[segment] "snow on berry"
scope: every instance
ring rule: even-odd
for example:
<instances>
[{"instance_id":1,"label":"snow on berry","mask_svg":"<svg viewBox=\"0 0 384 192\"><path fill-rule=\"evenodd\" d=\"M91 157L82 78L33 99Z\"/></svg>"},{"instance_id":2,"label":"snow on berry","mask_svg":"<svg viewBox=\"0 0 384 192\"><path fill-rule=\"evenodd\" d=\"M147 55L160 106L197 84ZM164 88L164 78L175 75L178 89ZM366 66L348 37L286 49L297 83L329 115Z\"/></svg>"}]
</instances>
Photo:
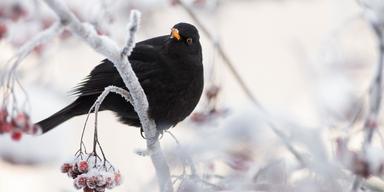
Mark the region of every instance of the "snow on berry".
<instances>
[{"instance_id":1,"label":"snow on berry","mask_svg":"<svg viewBox=\"0 0 384 192\"><path fill-rule=\"evenodd\" d=\"M96 184L97 180L96 182L96 177L95 176L91 176L87 178L87 182L85 183L87 183L87 187L91 189L95 189L97 185Z\"/></svg>"},{"instance_id":2,"label":"snow on berry","mask_svg":"<svg viewBox=\"0 0 384 192\"><path fill-rule=\"evenodd\" d=\"M115 172L114 179L116 185L120 185L121 183L121 178L122 180L120 172L117 172L116 174Z\"/></svg>"},{"instance_id":3,"label":"snow on berry","mask_svg":"<svg viewBox=\"0 0 384 192\"><path fill-rule=\"evenodd\" d=\"M103 192L107 189L112 189L117 186L121 184L122 177L120 172L113 167L109 162L101 159L92 154L88 155L81 154L76 157L73 161L64 163L61 167L61 172L66 174L73 179L73 183L75 188L79 190L80 188L84 191L95 192Z\"/></svg>"},{"instance_id":4,"label":"snow on berry","mask_svg":"<svg viewBox=\"0 0 384 192\"><path fill-rule=\"evenodd\" d=\"M26 113L22 112L20 113L18 113L13 119L13 121L14 125L18 127L19 128L23 129L28 126L29 121L29 117Z\"/></svg>"},{"instance_id":5,"label":"snow on berry","mask_svg":"<svg viewBox=\"0 0 384 192\"><path fill-rule=\"evenodd\" d=\"M99 187L101 187L105 185L106 183L106 178L102 175L100 174L96 176L96 185Z\"/></svg>"},{"instance_id":6,"label":"snow on berry","mask_svg":"<svg viewBox=\"0 0 384 192\"><path fill-rule=\"evenodd\" d=\"M61 172L63 173L67 173L72 169L72 165L69 163L64 163L61 167Z\"/></svg>"},{"instance_id":7,"label":"snow on berry","mask_svg":"<svg viewBox=\"0 0 384 192\"><path fill-rule=\"evenodd\" d=\"M83 173L88 171L88 162L84 160L83 160L79 162L78 161L77 167L78 165L78 170Z\"/></svg>"}]
</instances>

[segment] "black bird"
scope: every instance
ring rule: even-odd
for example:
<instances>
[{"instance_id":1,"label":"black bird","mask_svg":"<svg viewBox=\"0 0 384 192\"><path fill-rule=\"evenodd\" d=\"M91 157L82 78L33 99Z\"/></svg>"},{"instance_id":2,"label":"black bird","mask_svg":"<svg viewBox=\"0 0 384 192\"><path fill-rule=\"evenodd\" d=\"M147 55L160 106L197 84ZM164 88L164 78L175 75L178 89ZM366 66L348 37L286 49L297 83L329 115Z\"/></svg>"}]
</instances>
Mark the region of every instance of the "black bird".
<instances>
[{"instance_id":1,"label":"black bird","mask_svg":"<svg viewBox=\"0 0 384 192\"><path fill-rule=\"evenodd\" d=\"M157 131L162 131L174 126L179 122L183 120L193 111L201 96L204 84L202 57L202 51L198 31L193 25L185 23L178 23L172 29L170 35L161 36L153 38L137 43L131 54L128 58L148 99L149 105L149 116L156 121ZM115 67L111 61L104 59L102 63L95 67L87 77L75 88L74 92L78 97L74 102L51 116L37 123L42 129L43 133L45 133L67 120L75 116L87 114L90 108L96 100L99 95L103 92L105 87L112 85L122 88L127 89ZM105 99L99 110L109 110L114 112L122 123L137 127L141 126L138 116L131 104L126 101L119 95L111 93Z\"/></svg>"}]
</instances>

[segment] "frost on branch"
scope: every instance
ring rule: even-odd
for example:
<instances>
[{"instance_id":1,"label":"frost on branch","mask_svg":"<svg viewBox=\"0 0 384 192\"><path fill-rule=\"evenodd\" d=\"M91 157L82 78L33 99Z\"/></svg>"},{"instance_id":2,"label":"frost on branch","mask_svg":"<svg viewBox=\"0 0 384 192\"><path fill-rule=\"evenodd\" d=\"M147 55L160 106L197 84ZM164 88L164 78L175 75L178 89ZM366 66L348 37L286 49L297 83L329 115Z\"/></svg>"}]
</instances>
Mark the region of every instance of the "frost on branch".
<instances>
[{"instance_id":1,"label":"frost on branch","mask_svg":"<svg viewBox=\"0 0 384 192\"><path fill-rule=\"evenodd\" d=\"M56 0L47 0L45 1L48 5L57 15L61 21L65 21L65 23L71 31L79 37L96 51L106 56L109 60L113 62L117 70L122 78L125 85L127 87L132 98L132 104L139 117L143 129L147 138L147 147L155 152L151 155L152 161L155 167L157 176L158 177L161 191L172 191L172 184L170 180L170 176L169 169L162 152L156 137L157 133L154 121L148 117L148 102L145 94L127 58L123 53L123 49L119 49L116 43L106 37L98 36L90 27L80 23L73 13L71 13L64 3ZM134 24L138 24L139 12L134 11L130 14L137 15L130 18L138 20L131 23ZM133 41L133 36L136 34L130 32L128 38L128 42ZM95 127L95 135L97 135L97 130ZM127 47L128 51L133 47ZM131 46L134 46L134 44L127 43Z\"/></svg>"},{"instance_id":2,"label":"frost on branch","mask_svg":"<svg viewBox=\"0 0 384 192\"><path fill-rule=\"evenodd\" d=\"M33 124L30 120L27 107L25 107L29 105L28 96L18 80L17 74L17 70L21 62L37 47L49 41L57 35L61 30L61 24L57 22L37 35L29 41L19 48L15 55L8 61L6 67L9 67L3 69L0 79L0 98L2 101L0 104L1 113L0 130L0 134L10 133L13 140L17 141L21 139L23 133L34 135L40 134L41 130L38 126ZM16 88L20 88L24 92L25 100L22 102L18 101L15 92Z\"/></svg>"},{"instance_id":3,"label":"frost on branch","mask_svg":"<svg viewBox=\"0 0 384 192\"><path fill-rule=\"evenodd\" d=\"M109 93L115 93L120 95L125 98L127 102L131 102L130 93L123 89L114 86L110 86L105 88L105 89L95 102L89 111L86 120L81 137L80 142L80 148L76 153L73 161L64 163L61 168L61 171L66 174L74 180L74 187L77 189L83 189L84 192L103 192L107 189L112 189L117 186L121 185L121 176L120 172L112 166L106 157L99 141L98 134L98 126L97 128L98 120L98 111L104 100ZM90 115L94 111L95 115L95 119L93 141L93 148L91 153L87 153L86 146L84 140L84 136L87 122ZM98 153L102 153L102 157L99 156Z\"/></svg>"}]
</instances>

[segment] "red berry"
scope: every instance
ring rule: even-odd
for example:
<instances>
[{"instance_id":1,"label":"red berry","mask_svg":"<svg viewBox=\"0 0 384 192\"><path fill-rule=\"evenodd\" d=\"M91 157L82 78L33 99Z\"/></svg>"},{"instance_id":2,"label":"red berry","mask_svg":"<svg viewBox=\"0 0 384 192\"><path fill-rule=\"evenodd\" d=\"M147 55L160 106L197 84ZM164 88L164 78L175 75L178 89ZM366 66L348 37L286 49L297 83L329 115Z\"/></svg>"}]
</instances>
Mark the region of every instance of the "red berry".
<instances>
[{"instance_id":1,"label":"red berry","mask_svg":"<svg viewBox=\"0 0 384 192\"><path fill-rule=\"evenodd\" d=\"M41 25L42 23L42 28L45 29L49 28L53 23L55 21L51 18L44 18L43 20L42 18Z\"/></svg>"},{"instance_id":2,"label":"red berry","mask_svg":"<svg viewBox=\"0 0 384 192\"><path fill-rule=\"evenodd\" d=\"M0 111L0 121L1 121L5 122L8 115L8 111L4 108L1 108ZM1 24L0 26L0 37L1 35Z\"/></svg>"},{"instance_id":3,"label":"red berry","mask_svg":"<svg viewBox=\"0 0 384 192\"><path fill-rule=\"evenodd\" d=\"M18 131L16 131L12 133L11 136L12 140L16 141L20 141L22 137L22 133Z\"/></svg>"},{"instance_id":4,"label":"red berry","mask_svg":"<svg viewBox=\"0 0 384 192\"><path fill-rule=\"evenodd\" d=\"M87 186L86 183L87 180L85 176L78 176L74 181L74 185L76 189L81 189Z\"/></svg>"},{"instance_id":5,"label":"red berry","mask_svg":"<svg viewBox=\"0 0 384 192\"><path fill-rule=\"evenodd\" d=\"M191 115L191 119L192 121L197 123L201 123L205 122L208 118L208 116L206 114L198 112L196 112Z\"/></svg>"},{"instance_id":6,"label":"red berry","mask_svg":"<svg viewBox=\"0 0 384 192\"><path fill-rule=\"evenodd\" d=\"M78 170L83 173L88 171L88 162L84 160L81 161L77 163L79 164L76 166L78 166Z\"/></svg>"},{"instance_id":7,"label":"red berry","mask_svg":"<svg viewBox=\"0 0 384 192\"><path fill-rule=\"evenodd\" d=\"M68 176L73 178L74 180L78 175L82 174L74 167L67 173L68 175Z\"/></svg>"},{"instance_id":8,"label":"red berry","mask_svg":"<svg viewBox=\"0 0 384 192\"><path fill-rule=\"evenodd\" d=\"M211 99L217 97L218 94L220 90L220 87L214 85L212 86L206 91L206 95L208 99Z\"/></svg>"},{"instance_id":9,"label":"red berry","mask_svg":"<svg viewBox=\"0 0 384 192\"><path fill-rule=\"evenodd\" d=\"M120 172L116 172L118 173L115 173L114 177L114 181L116 185L120 185L121 184L121 180L122 180Z\"/></svg>"},{"instance_id":10,"label":"red berry","mask_svg":"<svg viewBox=\"0 0 384 192\"><path fill-rule=\"evenodd\" d=\"M72 36L72 33L68 30L63 30L61 34L60 33L60 38L63 40L65 40Z\"/></svg>"},{"instance_id":11,"label":"red berry","mask_svg":"<svg viewBox=\"0 0 384 192\"><path fill-rule=\"evenodd\" d=\"M112 177L108 176L110 177L106 177L105 179L106 183L106 188L111 189L114 187L114 183Z\"/></svg>"},{"instance_id":12,"label":"red berry","mask_svg":"<svg viewBox=\"0 0 384 192\"><path fill-rule=\"evenodd\" d=\"M100 187L103 186L105 186L106 182L106 181L103 175L97 175L96 178L96 185Z\"/></svg>"},{"instance_id":13,"label":"red berry","mask_svg":"<svg viewBox=\"0 0 384 192\"><path fill-rule=\"evenodd\" d=\"M178 0L170 0L170 4L173 6L177 5L179 2Z\"/></svg>"},{"instance_id":14,"label":"red berry","mask_svg":"<svg viewBox=\"0 0 384 192\"><path fill-rule=\"evenodd\" d=\"M4 38L6 35L7 31L7 27L4 23L0 23L0 39Z\"/></svg>"},{"instance_id":15,"label":"red berry","mask_svg":"<svg viewBox=\"0 0 384 192\"><path fill-rule=\"evenodd\" d=\"M87 178L87 187L93 189L97 186L96 182L97 180L95 176L94 176Z\"/></svg>"},{"instance_id":16,"label":"red berry","mask_svg":"<svg viewBox=\"0 0 384 192\"><path fill-rule=\"evenodd\" d=\"M202 7L206 4L206 0L195 0L193 1L194 5L201 7Z\"/></svg>"},{"instance_id":17,"label":"red berry","mask_svg":"<svg viewBox=\"0 0 384 192\"><path fill-rule=\"evenodd\" d=\"M372 129L374 129L378 127L378 122L376 118L374 117L368 117L368 118L365 123L365 127Z\"/></svg>"},{"instance_id":18,"label":"red berry","mask_svg":"<svg viewBox=\"0 0 384 192\"><path fill-rule=\"evenodd\" d=\"M34 50L33 48L34 53L35 53L40 56L44 51L46 46L44 45L46 44L39 44L38 46L34 47Z\"/></svg>"},{"instance_id":19,"label":"red berry","mask_svg":"<svg viewBox=\"0 0 384 192\"><path fill-rule=\"evenodd\" d=\"M2 125L2 131L7 133L8 132L9 132L14 129L14 126L10 123L5 123L3 124Z\"/></svg>"},{"instance_id":20,"label":"red berry","mask_svg":"<svg viewBox=\"0 0 384 192\"><path fill-rule=\"evenodd\" d=\"M85 187L83 190L83 192L96 192L94 190L88 187Z\"/></svg>"},{"instance_id":21,"label":"red berry","mask_svg":"<svg viewBox=\"0 0 384 192\"><path fill-rule=\"evenodd\" d=\"M105 192L105 187L99 186L97 186L95 190L97 192Z\"/></svg>"},{"instance_id":22,"label":"red berry","mask_svg":"<svg viewBox=\"0 0 384 192\"><path fill-rule=\"evenodd\" d=\"M10 16L13 21L17 21L18 20L22 17L26 16L27 14L27 13L26 9L19 4L14 4L11 9L12 12Z\"/></svg>"},{"instance_id":23,"label":"red berry","mask_svg":"<svg viewBox=\"0 0 384 192\"><path fill-rule=\"evenodd\" d=\"M15 118L14 117L13 121L16 127L23 129L28 126L29 121L29 117L26 113L22 112L18 114L17 114Z\"/></svg>"},{"instance_id":24,"label":"red berry","mask_svg":"<svg viewBox=\"0 0 384 192\"><path fill-rule=\"evenodd\" d=\"M72 169L72 165L68 163L64 163L61 167L61 172L63 173L67 173Z\"/></svg>"}]
</instances>

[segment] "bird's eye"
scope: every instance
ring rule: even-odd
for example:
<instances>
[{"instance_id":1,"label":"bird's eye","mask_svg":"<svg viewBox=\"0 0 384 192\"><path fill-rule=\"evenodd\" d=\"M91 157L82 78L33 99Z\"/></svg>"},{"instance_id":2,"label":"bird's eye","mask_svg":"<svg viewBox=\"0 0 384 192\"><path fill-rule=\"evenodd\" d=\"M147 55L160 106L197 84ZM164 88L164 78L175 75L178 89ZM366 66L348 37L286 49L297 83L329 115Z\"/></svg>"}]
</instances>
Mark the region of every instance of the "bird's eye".
<instances>
[{"instance_id":1,"label":"bird's eye","mask_svg":"<svg viewBox=\"0 0 384 192\"><path fill-rule=\"evenodd\" d=\"M186 41L188 45L191 45L193 42L192 38L187 38Z\"/></svg>"}]
</instances>

